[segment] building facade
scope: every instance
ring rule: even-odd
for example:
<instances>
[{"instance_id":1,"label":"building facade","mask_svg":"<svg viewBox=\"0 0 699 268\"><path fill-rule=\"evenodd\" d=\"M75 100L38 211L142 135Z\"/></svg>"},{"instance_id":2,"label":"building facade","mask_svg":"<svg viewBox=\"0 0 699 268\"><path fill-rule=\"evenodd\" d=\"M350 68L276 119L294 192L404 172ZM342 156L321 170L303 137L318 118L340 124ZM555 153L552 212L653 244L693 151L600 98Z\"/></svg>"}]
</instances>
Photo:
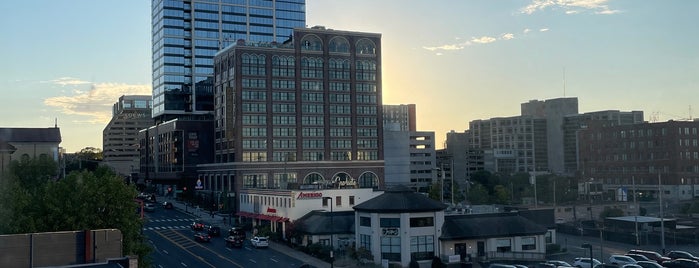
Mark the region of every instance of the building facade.
<instances>
[{"instance_id":1,"label":"building facade","mask_svg":"<svg viewBox=\"0 0 699 268\"><path fill-rule=\"evenodd\" d=\"M578 99L574 97L560 98L544 100L545 101L533 100L521 104L521 116L531 116L537 119L546 119L546 132L544 138L539 140L547 143L547 167L543 169L537 166L536 171L546 171L557 174L561 174L564 170L564 132L563 125L565 116L578 114Z\"/></svg>"},{"instance_id":2,"label":"building facade","mask_svg":"<svg viewBox=\"0 0 699 268\"><path fill-rule=\"evenodd\" d=\"M10 163L14 160L30 159L44 157L51 159L57 162L60 160L61 149L60 144L62 140L59 127L55 126L52 128L0 128L0 180L5 172L9 170Z\"/></svg>"},{"instance_id":3,"label":"building facade","mask_svg":"<svg viewBox=\"0 0 699 268\"><path fill-rule=\"evenodd\" d=\"M434 181L436 181L438 173L433 170L437 167L437 162L434 137L435 133L430 131L390 131L384 130L385 177L385 184L386 188L398 185L407 185L419 192L426 192Z\"/></svg>"},{"instance_id":4,"label":"building facade","mask_svg":"<svg viewBox=\"0 0 699 268\"><path fill-rule=\"evenodd\" d=\"M401 104L399 105L383 105L383 113L384 129L394 131L417 131L416 122L416 104Z\"/></svg>"},{"instance_id":5,"label":"building facade","mask_svg":"<svg viewBox=\"0 0 699 268\"><path fill-rule=\"evenodd\" d=\"M580 145L578 138L578 134L581 129L586 128L587 121L600 121L605 122L610 125L627 125L643 123L644 115L642 111L637 111L623 112L616 110L606 110L566 116L564 119L563 129L564 135L563 141L564 149L564 161L565 169L564 174L573 175L577 173L580 169L578 155L578 149Z\"/></svg>"},{"instance_id":6,"label":"building facade","mask_svg":"<svg viewBox=\"0 0 699 268\"><path fill-rule=\"evenodd\" d=\"M213 181L213 187L205 190L215 192L239 192L246 189L282 190L336 188L346 187L377 188L383 187L384 179L383 127L381 103L381 42L379 34L342 31L315 27L303 29L295 29L291 41L283 43L249 42L241 40L215 56L215 115L214 128L215 160L213 164L199 166L200 181Z\"/></svg>"},{"instance_id":7,"label":"building facade","mask_svg":"<svg viewBox=\"0 0 699 268\"><path fill-rule=\"evenodd\" d=\"M580 164L584 183L602 183L604 199L614 199L620 201L631 201L634 192L640 198L648 198L657 199L661 190L663 199L674 200L687 200L699 196L699 121L670 121L659 123L648 123L625 125L618 125L602 122L589 122L586 128L579 132L580 145Z\"/></svg>"},{"instance_id":8,"label":"building facade","mask_svg":"<svg viewBox=\"0 0 699 268\"><path fill-rule=\"evenodd\" d=\"M305 27L305 0L272 0L268 1L254 0L152 0L152 20L153 106L152 115L159 123L175 118L185 119L210 118L214 108L213 75L213 57L218 51L239 39L257 42L283 42L291 36L293 28Z\"/></svg>"},{"instance_id":9,"label":"building facade","mask_svg":"<svg viewBox=\"0 0 699 268\"><path fill-rule=\"evenodd\" d=\"M117 103L113 104L112 118L103 131L103 159L102 164L109 166L118 173L124 175L129 175L139 170L140 156L139 148L138 132L143 129L149 128L154 123L151 117L152 99L150 95L130 95L120 97Z\"/></svg>"}]
</instances>

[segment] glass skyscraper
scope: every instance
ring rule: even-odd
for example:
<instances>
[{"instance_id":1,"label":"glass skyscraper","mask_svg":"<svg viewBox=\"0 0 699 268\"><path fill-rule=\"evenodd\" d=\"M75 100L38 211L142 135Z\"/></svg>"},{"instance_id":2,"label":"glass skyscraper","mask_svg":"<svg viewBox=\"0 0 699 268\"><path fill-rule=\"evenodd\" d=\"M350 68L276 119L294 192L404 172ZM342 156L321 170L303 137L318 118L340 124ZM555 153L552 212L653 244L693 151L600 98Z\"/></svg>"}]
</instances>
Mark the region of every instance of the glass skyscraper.
<instances>
[{"instance_id":1,"label":"glass skyscraper","mask_svg":"<svg viewBox=\"0 0 699 268\"><path fill-rule=\"evenodd\" d=\"M152 117L159 123L175 118L190 119L213 119L214 102L213 81L213 57L220 50L239 39L243 39L249 42L277 42L282 43L290 38L294 28L305 27L305 0L152 0L152 23L153 101Z\"/></svg>"}]
</instances>

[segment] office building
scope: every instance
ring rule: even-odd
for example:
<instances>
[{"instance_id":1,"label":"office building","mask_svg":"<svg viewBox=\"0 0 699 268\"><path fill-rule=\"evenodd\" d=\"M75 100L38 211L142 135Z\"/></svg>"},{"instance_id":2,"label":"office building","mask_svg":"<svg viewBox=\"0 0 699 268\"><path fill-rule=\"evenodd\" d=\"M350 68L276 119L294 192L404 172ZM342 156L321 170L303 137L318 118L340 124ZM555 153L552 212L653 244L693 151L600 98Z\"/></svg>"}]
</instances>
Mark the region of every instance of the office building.
<instances>
[{"instance_id":1,"label":"office building","mask_svg":"<svg viewBox=\"0 0 699 268\"><path fill-rule=\"evenodd\" d=\"M437 181L439 173L435 171L437 160L434 137L435 133L430 131L389 131L385 130L384 133L385 187L388 188L399 185L404 185L410 187L418 192L427 192L433 183Z\"/></svg>"},{"instance_id":2,"label":"office building","mask_svg":"<svg viewBox=\"0 0 699 268\"><path fill-rule=\"evenodd\" d=\"M643 119L644 115L642 111L637 111L623 112L616 110L605 110L565 116L563 126L564 138L563 142L564 148L564 160L565 170L563 174L574 176L579 169L578 149L580 145L578 138L579 131L587 127L588 121L601 121L608 125L626 125L644 123Z\"/></svg>"},{"instance_id":3,"label":"office building","mask_svg":"<svg viewBox=\"0 0 699 268\"><path fill-rule=\"evenodd\" d=\"M150 95L126 95L120 97L118 101L113 105L112 118L103 131L103 164L108 166L118 173L124 175L129 175L139 170L139 149L138 132L153 125L153 120L151 116L152 100Z\"/></svg>"},{"instance_id":4,"label":"office building","mask_svg":"<svg viewBox=\"0 0 699 268\"><path fill-rule=\"evenodd\" d=\"M213 92L213 57L220 49L241 39L251 42L283 42L291 36L293 28L305 27L305 0L152 0L152 19L153 107L152 116L158 122L164 122L174 118L187 119L211 118L214 107Z\"/></svg>"},{"instance_id":5,"label":"office building","mask_svg":"<svg viewBox=\"0 0 699 268\"><path fill-rule=\"evenodd\" d=\"M575 97L570 97L566 98L558 98L541 101L537 100L532 100L526 103L521 103L521 116L531 116L536 119L545 119L546 123L546 129L545 138L540 141L547 142L547 167L543 169L537 166L536 171L544 171L559 174L563 173L564 169L564 141L563 124L565 116L578 114L578 99Z\"/></svg>"},{"instance_id":6,"label":"office building","mask_svg":"<svg viewBox=\"0 0 699 268\"><path fill-rule=\"evenodd\" d=\"M580 130L580 162L582 177L580 183L589 183L602 184L603 191L602 196L605 200L632 201L634 191L640 199L657 199L659 188L663 191L663 199L674 200L689 200L699 196L699 121L671 121L659 123L650 123L615 125L602 121L588 123L586 128Z\"/></svg>"},{"instance_id":7,"label":"office building","mask_svg":"<svg viewBox=\"0 0 699 268\"><path fill-rule=\"evenodd\" d=\"M295 189L360 188L381 188L384 181L384 165L381 87L381 40L379 34L342 31L318 27L294 29L293 38L286 43L240 41L216 55L214 63L216 104L214 125L215 163L198 167L203 190L216 194L235 192L238 196L258 191L287 191Z\"/></svg>"},{"instance_id":8,"label":"office building","mask_svg":"<svg viewBox=\"0 0 699 268\"><path fill-rule=\"evenodd\" d=\"M383 113L384 129L392 131L417 131L416 122L416 108L415 104L401 104L399 105L383 105Z\"/></svg>"}]
</instances>

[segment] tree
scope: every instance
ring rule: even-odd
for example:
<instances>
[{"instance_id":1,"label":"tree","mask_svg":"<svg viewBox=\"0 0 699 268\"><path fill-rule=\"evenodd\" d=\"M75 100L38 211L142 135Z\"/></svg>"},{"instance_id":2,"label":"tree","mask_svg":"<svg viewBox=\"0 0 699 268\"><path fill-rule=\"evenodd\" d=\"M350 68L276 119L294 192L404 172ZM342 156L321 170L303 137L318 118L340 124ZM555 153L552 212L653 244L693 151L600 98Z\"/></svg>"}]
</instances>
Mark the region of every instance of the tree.
<instances>
[{"instance_id":1,"label":"tree","mask_svg":"<svg viewBox=\"0 0 699 268\"><path fill-rule=\"evenodd\" d=\"M482 204L487 204L489 201L489 195L487 190L480 183L476 183L469 189L468 194L468 200L469 200L471 204L477 205Z\"/></svg>"},{"instance_id":2,"label":"tree","mask_svg":"<svg viewBox=\"0 0 699 268\"><path fill-rule=\"evenodd\" d=\"M142 223L135 212L138 207L134 201L137 195L135 188L124 183L123 178L106 168L99 168L93 172L89 171L74 172L59 180L53 179L57 170L43 161L32 160L17 163L11 167L12 176L0 184L0 234L85 230L114 228L121 230L123 237L123 253L129 255L134 254L139 256L140 265L148 266L147 256L151 250L141 234Z\"/></svg>"},{"instance_id":3,"label":"tree","mask_svg":"<svg viewBox=\"0 0 699 268\"><path fill-rule=\"evenodd\" d=\"M494 195L492 195L492 202L498 204L506 204L508 203L510 199L510 195L508 190L502 185L496 185L494 188Z\"/></svg>"},{"instance_id":4,"label":"tree","mask_svg":"<svg viewBox=\"0 0 699 268\"><path fill-rule=\"evenodd\" d=\"M439 181L432 183L429 190L428 195L429 198L439 201L442 200L443 195L442 188L442 183Z\"/></svg>"}]
</instances>

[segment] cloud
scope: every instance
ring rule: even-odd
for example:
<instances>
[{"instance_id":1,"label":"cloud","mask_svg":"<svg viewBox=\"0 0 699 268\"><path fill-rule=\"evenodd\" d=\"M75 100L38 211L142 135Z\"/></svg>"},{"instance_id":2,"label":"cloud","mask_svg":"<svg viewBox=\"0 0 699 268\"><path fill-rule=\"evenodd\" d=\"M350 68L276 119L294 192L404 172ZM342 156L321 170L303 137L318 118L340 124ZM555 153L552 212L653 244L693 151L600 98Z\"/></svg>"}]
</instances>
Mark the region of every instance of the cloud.
<instances>
[{"instance_id":1,"label":"cloud","mask_svg":"<svg viewBox=\"0 0 699 268\"><path fill-rule=\"evenodd\" d=\"M532 14L538 11L542 11L546 9L558 9L562 10L567 14L576 14L585 11L594 11L594 14L615 14L621 11L612 9L606 4L611 0L533 0L530 4L522 8L520 11L525 14Z\"/></svg>"},{"instance_id":2,"label":"cloud","mask_svg":"<svg viewBox=\"0 0 699 268\"><path fill-rule=\"evenodd\" d=\"M474 37L471 41L475 43L484 44L495 42L497 39L493 37L487 36L483 36L476 38Z\"/></svg>"},{"instance_id":3,"label":"cloud","mask_svg":"<svg viewBox=\"0 0 699 268\"><path fill-rule=\"evenodd\" d=\"M62 113L68 115L74 115L86 117L82 122L93 124L105 124L110 120L112 111L113 104L118 101L118 98L123 95L149 95L152 93L150 85L134 85L119 83L100 83L93 84L86 90L75 88L72 92L65 96L60 96L48 98L43 101L45 105L56 108ZM80 85L85 83L77 83L75 84L67 83L64 85ZM53 81L66 81L58 79ZM70 81L81 81L75 79Z\"/></svg>"},{"instance_id":4,"label":"cloud","mask_svg":"<svg viewBox=\"0 0 699 268\"><path fill-rule=\"evenodd\" d=\"M544 32L549 31L549 28L543 28L538 30L541 32Z\"/></svg>"},{"instance_id":5,"label":"cloud","mask_svg":"<svg viewBox=\"0 0 699 268\"><path fill-rule=\"evenodd\" d=\"M461 50L469 46L476 44L486 44L495 42L499 40L510 40L515 38L514 33L505 33L501 34L499 38L492 37L490 36L472 37L471 40L459 43L453 44L447 44L439 46L423 46L422 48L426 50L433 51L439 51L437 50L446 51ZM440 51L435 55L439 56L443 55ZM456 38L456 40L460 40L462 38Z\"/></svg>"},{"instance_id":6,"label":"cloud","mask_svg":"<svg viewBox=\"0 0 699 268\"><path fill-rule=\"evenodd\" d=\"M524 35L525 34L530 32L532 30L528 28L527 28L523 30Z\"/></svg>"},{"instance_id":7,"label":"cloud","mask_svg":"<svg viewBox=\"0 0 699 268\"><path fill-rule=\"evenodd\" d=\"M84 81L76 78L68 77L63 77L52 80L46 81L41 81L44 83L51 83L63 86L88 84L91 82L87 81Z\"/></svg>"}]
</instances>

